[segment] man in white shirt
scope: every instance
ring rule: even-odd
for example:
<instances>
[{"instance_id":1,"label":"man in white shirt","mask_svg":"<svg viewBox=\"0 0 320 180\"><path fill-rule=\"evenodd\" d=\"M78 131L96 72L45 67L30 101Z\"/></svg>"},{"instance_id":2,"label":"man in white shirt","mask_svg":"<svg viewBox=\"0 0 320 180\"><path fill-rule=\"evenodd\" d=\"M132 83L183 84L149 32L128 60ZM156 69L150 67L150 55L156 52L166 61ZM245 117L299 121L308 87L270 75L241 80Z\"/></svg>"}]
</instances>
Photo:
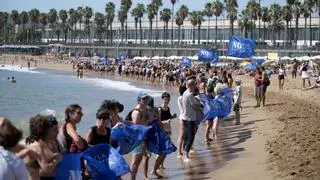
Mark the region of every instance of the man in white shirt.
<instances>
[{"instance_id":1,"label":"man in white shirt","mask_svg":"<svg viewBox=\"0 0 320 180\"><path fill-rule=\"evenodd\" d=\"M237 78L235 81L236 87L234 89L233 94L234 94L233 98L234 100L233 111L235 111L235 117L236 121L235 125L239 125L240 123L240 110L241 106L242 92L241 80Z\"/></svg>"}]
</instances>

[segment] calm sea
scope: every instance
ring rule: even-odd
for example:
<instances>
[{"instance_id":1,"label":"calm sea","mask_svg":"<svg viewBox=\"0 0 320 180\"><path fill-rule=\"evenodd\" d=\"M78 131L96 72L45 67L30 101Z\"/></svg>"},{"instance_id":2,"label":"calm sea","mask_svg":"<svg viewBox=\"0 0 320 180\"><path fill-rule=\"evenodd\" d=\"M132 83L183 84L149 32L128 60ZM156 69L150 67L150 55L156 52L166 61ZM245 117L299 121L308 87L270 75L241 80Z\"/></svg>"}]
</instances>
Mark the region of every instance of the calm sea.
<instances>
[{"instance_id":1,"label":"calm sea","mask_svg":"<svg viewBox=\"0 0 320 180\"><path fill-rule=\"evenodd\" d=\"M115 99L122 103L125 107L124 112L120 115L123 117L133 108L136 102L136 97L139 91L145 91L155 98L155 106L160 105L160 95L164 91L147 85L109 79L94 77L86 77L83 79L78 79L70 72L63 72L44 69L33 69L21 68L17 66L6 65L5 67L0 67L0 116L5 116L12 120L15 124L24 130L25 134L28 133L28 122L30 118L38 113L47 109L54 110L56 115L59 120L63 120L64 116L64 110L68 104L76 103L82 106L84 114L82 121L78 126L78 130L80 134L84 134L89 128L95 124L95 114L102 101L106 99ZM173 112L177 112L177 94L173 94L171 108ZM15 76L17 83L13 84L8 82L7 77Z\"/></svg>"}]
</instances>

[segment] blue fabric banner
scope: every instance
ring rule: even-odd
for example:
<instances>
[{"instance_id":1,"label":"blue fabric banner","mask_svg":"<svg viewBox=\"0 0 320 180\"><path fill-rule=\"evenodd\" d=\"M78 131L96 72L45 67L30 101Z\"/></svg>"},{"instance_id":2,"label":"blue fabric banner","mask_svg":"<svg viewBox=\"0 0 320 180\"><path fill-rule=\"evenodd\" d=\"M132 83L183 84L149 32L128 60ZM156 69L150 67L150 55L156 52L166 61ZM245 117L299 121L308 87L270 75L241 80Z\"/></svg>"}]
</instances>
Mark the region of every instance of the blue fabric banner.
<instances>
[{"instance_id":1,"label":"blue fabric banner","mask_svg":"<svg viewBox=\"0 0 320 180\"><path fill-rule=\"evenodd\" d=\"M200 96L200 99L203 106L204 106L202 110L205 117L204 119L206 120L211 119L216 117L225 118L230 114L233 102L233 94L231 89L227 88L225 88L220 96L217 96L213 99L207 96Z\"/></svg>"},{"instance_id":2,"label":"blue fabric banner","mask_svg":"<svg viewBox=\"0 0 320 180\"><path fill-rule=\"evenodd\" d=\"M251 61L251 65L252 64L256 66L261 66L261 64L266 60L262 59L254 59Z\"/></svg>"},{"instance_id":3,"label":"blue fabric banner","mask_svg":"<svg viewBox=\"0 0 320 180\"><path fill-rule=\"evenodd\" d=\"M118 149L120 154L127 154L131 152L134 148L141 144L142 141L144 140L147 133L151 128L151 126L147 126L132 124L128 123L124 123L117 128L113 128L111 132L111 137L114 139L118 140L119 145Z\"/></svg>"},{"instance_id":4,"label":"blue fabric banner","mask_svg":"<svg viewBox=\"0 0 320 180\"><path fill-rule=\"evenodd\" d=\"M86 160L90 175L91 176L93 180L98 179L96 180L103 179L116 179L116 177L118 177L130 172L130 169L128 164L118 152L108 144L101 144L94 146L89 149L83 153L83 159Z\"/></svg>"},{"instance_id":5,"label":"blue fabric banner","mask_svg":"<svg viewBox=\"0 0 320 180\"><path fill-rule=\"evenodd\" d=\"M242 58L249 58L253 56L254 55L255 43L255 39L248 39L237 36L232 36L231 40L230 40L227 54L230 56Z\"/></svg>"},{"instance_id":6,"label":"blue fabric banner","mask_svg":"<svg viewBox=\"0 0 320 180\"><path fill-rule=\"evenodd\" d=\"M160 123L158 121L154 120L152 125L152 129L149 130L147 136L147 147L149 151L159 155L164 156L176 151L177 148L174 145L168 137L166 133L161 129L158 123Z\"/></svg>"},{"instance_id":7,"label":"blue fabric banner","mask_svg":"<svg viewBox=\"0 0 320 180\"><path fill-rule=\"evenodd\" d=\"M181 66L184 67L192 67L192 63L191 59L187 58L188 57L183 57L182 60Z\"/></svg>"},{"instance_id":8,"label":"blue fabric banner","mask_svg":"<svg viewBox=\"0 0 320 180\"><path fill-rule=\"evenodd\" d=\"M215 63L219 61L219 56L218 52L217 52L210 48L201 48L203 49L198 49L198 59L199 61L208 62L213 62Z\"/></svg>"},{"instance_id":9,"label":"blue fabric banner","mask_svg":"<svg viewBox=\"0 0 320 180\"><path fill-rule=\"evenodd\" d=\"M81 178L81 168L80 163L81 153L65 153L67 154L63 154L63 159L59 164L57 167L55 180L59 180L63 179L70 180L68 179L75 180L80 180Z\"/></svg>"}]
</instances>

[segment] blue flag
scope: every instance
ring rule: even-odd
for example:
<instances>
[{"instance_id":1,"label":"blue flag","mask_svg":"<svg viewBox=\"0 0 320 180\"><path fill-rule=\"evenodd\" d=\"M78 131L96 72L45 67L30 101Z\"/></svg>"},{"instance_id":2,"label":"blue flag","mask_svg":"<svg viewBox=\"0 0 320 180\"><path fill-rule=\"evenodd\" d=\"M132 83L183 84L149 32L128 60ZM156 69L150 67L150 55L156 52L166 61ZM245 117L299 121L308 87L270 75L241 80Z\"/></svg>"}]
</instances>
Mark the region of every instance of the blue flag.
<instances>
[{"instance_id":1,"label":"blue flag","mask_svg":"<svg viewBox=\"0 0 320 180\"><path fill-rule=\"evenodd\" d=\"M130 172L130 169L128 164L118 152L108 144L100 144L95 146L94 146L89 149L83 153L83 159L87 161L86 162L89 168L89 173L93 180L95 179L99 180L100 179L116 179L116 177L118 177Z\"/></svg>"},{"instance_id":2,"label":"blue flag","mask_svg":"<svg viewBox=\"0 0 320 180\"><path fill-rule=\"evenodd\" d=\"M183 57L182 60L181 66L186 67L192 67L192 63L191 59L187 58L188 57Z\"/></svg>"},{"instance_id":3,"label":"blue flag","mask_svg":"<svg viewBox=\"0 0 320 180\"><path fill-rule=\"evenodd\" d=\"M215 63L219 61L219 56L218 52L215 51L210 48L201 48L203 49L198 49L198 59L199 61L208 62L213 62Z\"/></svg>"},{"instance_id":4,"label":"blue flag","mask_svg":"<svg viewBox=\"0 0 320 180\"><path fill-rule=\"evenodd\" d=\"M152 129L148 131L147 138L147 147L149 151L159 155L164 156L176 151L177 148L174 145L168 137L166 133L161 129L157 121L155 120L152 125Z\"/></svg>"},{"instance_id":5,"label":"blue flag","mask_svg":"<svg viewBox=\"0 0 320 180\"><path fill-rule=\"evenodd\" d=\"M111 132L111 136L112 138L117 140L119 144L119 145L118 149L120 154L127 154L131 152L136 147L141 144L147 134L147 133L151 128L151 126L146 126L134 124L127 123L123 123L123 124L116 128L113 128Z\"/></svg>"},{"instance_id":6,"label":"blue flag","mask_svg":"<svg viewBox=\"0 0 320 180\"><path fill-rule=\"evenodd\" d=\"M80 180L81 178L81 168L80 163L81 153L65 153L67 154L63 154L63 159L59 164L57 167L55 180L59 180L63 179L70 180L68 179L76 180Z\"/></svg>"},{"instance_id":7,"label":"blue flag","mask_svg":"<svg viewBox=\"0 0 320 180\"><path fill-rule=\"evenodd\" d=\"M256 66L259 66L266 60L262 59L254 59L251 61L251 65L252 64Z\"/></svg>"},{"instance_id":8,"label":"blue flag","mask_svg":"<svg viewBox=\"0 0 320 180\"><path fill-rule=\"evenodd\" d=\"M248 39L237 36L232 36L231 40L230 40L227 54L230 56L242 58L249 58L253 56L254 55L255 43L255 39Z\"/></svg>"},{"instance_id":9,"label":"blue flag","mask_svg":"<svg viewBox=\"0 0 320 180\"><path fill-rule=\"evenodd\" d=\"M116 65L119 65L120 61L120 58L116 58L115 61Z\"/></svg>"}]
</instances>

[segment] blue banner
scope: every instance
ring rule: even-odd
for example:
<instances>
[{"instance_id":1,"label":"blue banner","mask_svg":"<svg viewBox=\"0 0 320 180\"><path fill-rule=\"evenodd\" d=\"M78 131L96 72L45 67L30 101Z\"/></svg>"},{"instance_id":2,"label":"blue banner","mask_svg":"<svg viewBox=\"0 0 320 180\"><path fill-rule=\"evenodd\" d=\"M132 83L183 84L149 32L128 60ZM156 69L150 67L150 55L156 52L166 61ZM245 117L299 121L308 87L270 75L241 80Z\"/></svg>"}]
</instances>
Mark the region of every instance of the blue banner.
<instances>
[{"instance_id":1,"label":"blue banner","mask_svg":"<svg viewBox=\"0 0 320 180\"><path fill-rule=\"evenodd\" d=\"M114 128L113 128L111 132L111 136L112 138L117 140L119 144L119 145L118 149L120 154L127 154L131 152L134 148L141 144L142 141L144 140L147 133L151 128L151 126L146 126L128 123L124 123L119 126L120 127Z\"/></svg>"},{"instance_id":2,"label":"blue banner","mask_svg":"<svg viewBox=\"0 0 320 180\"><path fill-rule=\"evenodd\" d=\"M255 39L248 39L237 36L232 36L231 40L230 40L227 54L230 56L242 58L249 58L253 56L254 56L255 43Z\"/></svg>"},{"instance_id":3,"label":"blue banner","mask_svg":"<svg viewBox=\"0 0 320 180\"><path fill-rule=\"evenodd\" d=\"M253 59L251 62L251 64L256 65L254 66L259 66L264 62L266 61L263 59Z\"/></svg>"},{"instance_id":4,"label":"blue banner","mask_svg":"<svg viewBox=\"0 0 320 180\"><path fill-rule=\"evenodd\" d=\"M103 179L117 179L115 178L121 176L131 171L130 170L129 166L127 163L119 153L108 144L101 144L94 146L89 149L83 153L83 159L86 160L90 175L91 176L93 180L98 179L96 180Z\"/></svg>"},{"instance_id":5,"label":"blue banner","mask_svg":"<svg viewBox=\"0 0 320 180\"><path fill-rule=\"evenodd\" d=\"M182 60L181 66L184 67L192 67L192 63L191 59L187 58L188 57L183 57Z\"/></svg>"},{"instance_id":6,"label":"blue banner","mask_svg":"<svg viewBox=\"0 0 320 180\"><path fill-rule=\"evenodd\" d=\"M58 180L64 179L69 180L69 179L76 180L80 180L81 178L81 168L80 163L81 153L66 153L68 154L63 154L63 160L58 164L56 172L56 176L55 179Z\"/></svg>"},{"instance_id":7,"label":"blue banner","mask_svg":"<svg viewBox=\"0 0 320 180\"><path fill-rule=\"evenodd\" d=\"M219 61L219 56L218 52L217 52L210 48L201 48L203 49L198 49L198 59L199 61L208 62L213 62L215 63Z\"/></svg>"},{"instance_id":8,"label":"blue banner","mask_svg":"<svg viewBox=\"0 0 320 180\"><path fill-rule=\"evenodd\" d=\"M121 52L118 58L121 60L125 60L128 59L128 55L126 53L122 52L122 54Z\"/></svg>"},{"instance_id":9,"label":"blue banner","mask_svg":"<svg viewBox=\"0 0 320 180\"><path fill-rule=\"evenodd\" d=\"M231 89L227 88L226 88L222 91L221 95L213 99L207 96L200 96L202 105L204 106L202 110L205 117L205 120L211 119L216 117L225 118L230 114L232 106L233 100L233 94Z\"/></svg>"},{"instance_id":10,"label":"blue banner","mask_svg":"<svg viewBox=\"0 0 320 180\"><path fill-rule=\"evenodd\" d=\"M162 156L165 156L171 153L176 151L177 148L174 145L168 137L166 133L161 129L158 123L159 122L155 120L152 125L152 129L149 130L147 136L147 147L149 151Z\"/></svg>"}]
</instances>

